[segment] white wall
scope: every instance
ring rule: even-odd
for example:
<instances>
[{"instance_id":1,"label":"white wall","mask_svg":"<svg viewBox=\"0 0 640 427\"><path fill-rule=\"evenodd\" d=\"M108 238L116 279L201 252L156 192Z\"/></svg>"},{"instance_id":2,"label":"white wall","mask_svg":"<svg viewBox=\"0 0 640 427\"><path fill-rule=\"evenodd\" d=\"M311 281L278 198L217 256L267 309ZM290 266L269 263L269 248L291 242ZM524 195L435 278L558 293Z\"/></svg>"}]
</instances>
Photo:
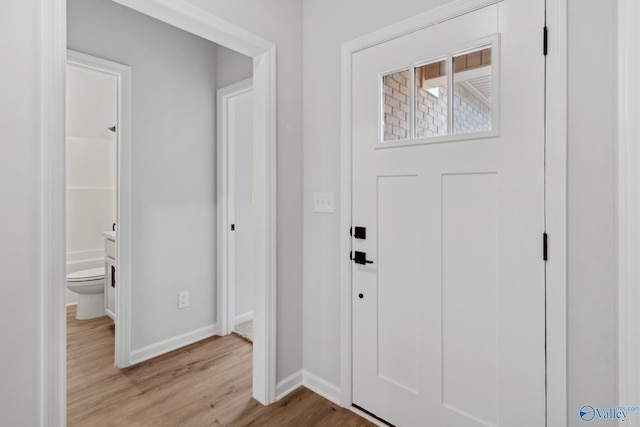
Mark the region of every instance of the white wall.
<instances>
[{"instance_id":1,"label":"white wall","mask_svg":"<svg viewBox=\"0 0 640 427\"><path fill-rule=\"evenodd\" d=\"M4 2L0 16L0 53L5 60L0 68L0 77L4 83L0 85L0 127L3 133L0 148L0 195L3 207L0 211L0 264L3 276L0 286L5 303L0 311L0 341L3 351L0 366L0 412L3 424L22 427L37 426L40 420L41 386L40 380L42 347L40 338L42 316L39 261L41 230L39 219L40 203L39 195L40 187L39 98L39 9L37 1Z\"/></svg>"},{"instance_id":2,"label":"white wall","mask_svg":"<svg viewBox=\"0 0 640 427\"><path fill-rule=\"evenodd\" d=\"M602 407L639 404L617 401L616 343L616 258L615 254L616 176L616 80L617 73L616 38L616 1L569 0L568 53L569 64L568 77L569 100L568 147L568 324L569 332L568 349L569 397L568 410L570 427L585 424L577 415L582 405L597 405ZM607 420L594 420L593 425L611 425Z\"/></svg>"},{"instance_id":3,"label":"white wall","mask_svg":"<svg viewBox=\"0 0 640 427\"><path fill-rule=\"evenodd\" d=\"M302 21L302 3L298 0L243 0L239 1L219 0L184 0L277 45L277 193L277 311L277 380L281 380L302 368L302 179L303 175L302 110ZM323 32L330 33L323 27Z\"/></svg>"},{"instance_id":4,"label":"white wall","mask_svg":"<svg viewBox=\"0 0 640 427\"><path fill-rule=\"evenodd\" d=\"M569 19L570 112L569 137L569 391L571 423L580 406L590 401L595 405L611 405L615 400L614 325L615 277L613 210L615 134L615 2L571 0ZM340 294L339 281L340 205L334 215L312 213L312 192L334 191L336 201L340 201L340 49L342 43L446 3L446 0L403 0L392 2L378 0L324 1L304 0L304 207L304 369L340 388Z\"/></svg>"},{"instance_id":5,"label":"white wall","mask_svg":"<svg viewBox=\"0 0 640 427\"><path fill-rule=\"evenodd\" d=\"M117 148L116 134L107 128L117 124L117 78L112 75L72 65L67 65L67 98L66 119L67 123L66 160L67 273L84 269L104 266L104 239L100 233L111 229L111 225L116 222ZM67 303L77 302L77 294L67 290Z\"/></svg>"},{"instance_id":6,"label":"white wall","mask_svg":"<svg viewBox=\"0 0 640 427\"><path fill-rule=\"evenodd\" d=\"M131 344L132 352L148 346L215 323L215 220L215 137L216 49L214 44L116 4L108 0L68 0L68 45L71 49L127 65L132 66L132 223ZM180 291L190 291L190 307L178 310L178 295Z\"/></svg>"}]
</instances>

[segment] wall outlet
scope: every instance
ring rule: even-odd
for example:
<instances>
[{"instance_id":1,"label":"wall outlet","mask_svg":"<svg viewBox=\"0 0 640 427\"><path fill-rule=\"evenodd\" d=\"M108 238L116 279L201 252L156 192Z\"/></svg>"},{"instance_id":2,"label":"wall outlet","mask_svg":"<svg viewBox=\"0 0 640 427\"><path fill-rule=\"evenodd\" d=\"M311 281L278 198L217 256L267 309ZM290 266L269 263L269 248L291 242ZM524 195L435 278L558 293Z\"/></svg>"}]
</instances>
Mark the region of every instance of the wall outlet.
<instances>
[{"instance_id":1,"label":"wall outlet","mask_svg":"<svg viewBox=\"0 0 640 427\"><path fill-rule=\"evenodd\" d=\"M320 213L335 213L334 200L334 192L323 192L319 193L317 192L313 194L313 211Z\"/></svg>"},{"instance_id":2,"label":"wall outlet","mask_svg":"<svg viewBox=\"0 0 640 427\"><path fill-rule=\"evenodd\" d=\"M178 309L179 308L180 309L185 308L189 306L189 292L187 291L183 291L179 293Z\"/></svg>"}]
</instances>

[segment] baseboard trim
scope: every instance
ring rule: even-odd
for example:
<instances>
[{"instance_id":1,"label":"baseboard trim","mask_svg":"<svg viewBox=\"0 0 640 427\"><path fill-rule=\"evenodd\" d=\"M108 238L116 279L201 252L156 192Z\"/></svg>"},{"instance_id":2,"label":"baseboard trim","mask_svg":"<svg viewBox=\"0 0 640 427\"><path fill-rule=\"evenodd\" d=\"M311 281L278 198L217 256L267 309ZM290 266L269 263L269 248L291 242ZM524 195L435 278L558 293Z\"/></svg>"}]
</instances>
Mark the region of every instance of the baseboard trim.
<instances>
[{"instance_id":1,"label":"baseboard trim","mask_svg":"<svg viewBox=\"0 0 640 427\"><path fill-rule=\"evenodd\" d=\"M241 315L235 316L234 319L234 324L237 325L253 320L254 314L252 310Z\"/></svg>"},{"instance_id":2,"label":"baseboard trim","mask_svg":"<svg viewBox=\"0 0 640 427\"><path fill-rule=\"evenodd\" d=\"M196 330L143 347L132 351L130 355L130 361L132 365L145 361L199 341L208 338L212 336L217 335L218 331L217 324L212 324Z\"/></svg>"},{"instance_id":3,"label":"baseboard trim","mask_svg":"<svg viewBox=\"0 0 640 427\"><path fill-rule=\"evenodd\" d=\"M338 405L341 405L342 392L341 388L303 369L302 385L328 400Z\"/></svg>"},{"instance_id":4,"label":"baseboard trim","mask_svg":"<svg viewBox=\"0 0 640 427\"><path fill-rule=\"evenodd\" d=\"M303 385L303 371L299 370L277 383L276 390L276 401L280 400L291 393L299 388Z\"/></svg>"}]
</instances>

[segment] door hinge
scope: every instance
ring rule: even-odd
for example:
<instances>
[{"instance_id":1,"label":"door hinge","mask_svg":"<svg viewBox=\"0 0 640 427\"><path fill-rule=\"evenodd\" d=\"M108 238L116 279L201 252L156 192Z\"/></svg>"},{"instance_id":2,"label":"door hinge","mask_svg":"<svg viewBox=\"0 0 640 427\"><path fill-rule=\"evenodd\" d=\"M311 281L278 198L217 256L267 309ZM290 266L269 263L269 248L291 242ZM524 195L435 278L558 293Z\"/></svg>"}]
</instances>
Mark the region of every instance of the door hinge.
<instances>
[{"instance_id":1,"label":"door hinge","mask_svg":"<svg viewBox=\"0 0 640 427\"><path fill-rule=\"evenodd\" d=\"M548 50L548 27L546 26L544 26L543 31L543 55L546 56L547 56Z\"/></svg>"},{"instance_id":2,"label":"door hinge","mask_svg":"<svg viewBox=\"0 0 640 427\"><path fill-rule=\"evenodd\" d=\"M543 234L543 260L546 261L548 260L548 236L546 232L544 233Z\"/></svg>"}]
</instances>

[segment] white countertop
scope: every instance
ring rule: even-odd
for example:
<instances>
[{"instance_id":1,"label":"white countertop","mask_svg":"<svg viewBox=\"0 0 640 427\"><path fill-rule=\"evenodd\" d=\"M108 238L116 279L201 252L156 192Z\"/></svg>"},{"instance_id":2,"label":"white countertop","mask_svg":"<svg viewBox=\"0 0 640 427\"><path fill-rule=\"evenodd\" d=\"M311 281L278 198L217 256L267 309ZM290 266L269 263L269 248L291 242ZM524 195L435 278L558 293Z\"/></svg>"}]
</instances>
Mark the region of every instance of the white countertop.
<instances>
[{"instance_id":1,"label":"white countertop","mask_svg":"<svg viewBox=\"0 0 640 427\"><path fill-rule=\"evenodd\" d=\"M101 233L106 238L110 240L115 241L116 239L116 232L112 231L106 231Z\"/></svg>"}]
</instances>

